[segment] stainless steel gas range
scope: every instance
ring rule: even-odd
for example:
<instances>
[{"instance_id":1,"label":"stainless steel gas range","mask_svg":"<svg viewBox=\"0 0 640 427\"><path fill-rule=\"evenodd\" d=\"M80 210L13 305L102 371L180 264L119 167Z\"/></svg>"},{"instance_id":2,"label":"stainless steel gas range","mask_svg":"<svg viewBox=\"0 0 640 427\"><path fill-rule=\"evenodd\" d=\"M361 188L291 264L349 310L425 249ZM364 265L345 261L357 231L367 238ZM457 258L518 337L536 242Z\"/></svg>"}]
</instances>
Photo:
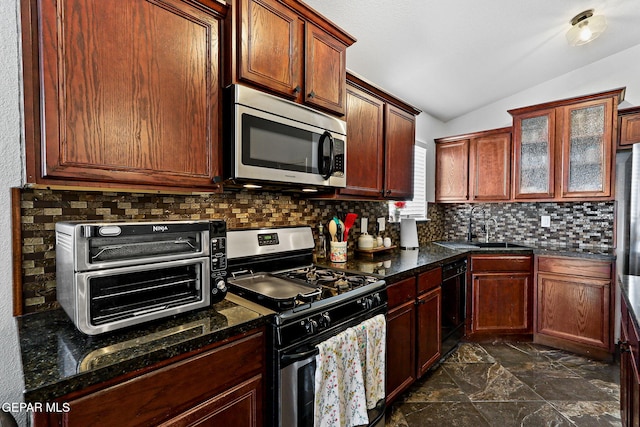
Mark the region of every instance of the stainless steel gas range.
<instances>
[{"instance_id":1,"label":"stainless steel gas range","mask_svg":"<svg viewBox=\"0 0 640 427\"><path fill-rule=\"evenodd\" d=\"M360 327L367 321L379 315L386 315L387 307L386 282L377 276L313 265L313 236L310 227L280 228L227 231L227 250L229 271L228 284L230 292L275 310L269 329L268 406L269 410L267 424L277 426L314 426L314 409L316 361L319 345L351 328ZM384 426L385 401L383 397L367 410L368 426Z\"/></svg>"}]
</instances>

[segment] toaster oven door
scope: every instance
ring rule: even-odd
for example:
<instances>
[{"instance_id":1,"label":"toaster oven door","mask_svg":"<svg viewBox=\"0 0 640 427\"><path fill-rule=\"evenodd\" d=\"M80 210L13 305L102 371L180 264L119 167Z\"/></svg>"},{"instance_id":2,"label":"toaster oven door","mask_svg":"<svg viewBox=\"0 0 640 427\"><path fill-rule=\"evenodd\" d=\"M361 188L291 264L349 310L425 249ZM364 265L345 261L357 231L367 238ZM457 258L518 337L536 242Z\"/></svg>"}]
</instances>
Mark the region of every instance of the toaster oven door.
<instances>
[{"instance_id":1,"label":"toaster oven door","mask_svg":"<svg viewBox=\"0 0 640 427\"><path fill-rule=\"evenodd\" d=\"M142 265L131 267L124 267L76 274L77 288L76 326L82 331L92 335L187 311L210 305L210 259L206 257Z\"/></svg>"}]
</instances>

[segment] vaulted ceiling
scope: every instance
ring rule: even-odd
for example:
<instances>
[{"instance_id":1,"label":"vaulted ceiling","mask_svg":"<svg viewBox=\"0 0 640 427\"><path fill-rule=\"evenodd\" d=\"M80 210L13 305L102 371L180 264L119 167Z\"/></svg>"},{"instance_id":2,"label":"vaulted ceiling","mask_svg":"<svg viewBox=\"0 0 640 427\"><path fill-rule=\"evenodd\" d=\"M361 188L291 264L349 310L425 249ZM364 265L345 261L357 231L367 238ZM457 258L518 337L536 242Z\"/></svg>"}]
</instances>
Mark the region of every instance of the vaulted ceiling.
<instances>
[{"instance_id":1,"label":"vaulted ceiling","mask_svg":"<svg viewBox=\"0 0 640 427\"><path fill-rule=\"evenodd\" d=\"M347 52L347 67L353 71L444 122L531 87L624 50L640 43L640 0L333 0L304 0L312 7L359 40ZM565 36L572 17L586 9L595 9L595 13L604 15L609 26L601 37L588 44L575 47L569 46Z\"/></svg>"}]
</instances>

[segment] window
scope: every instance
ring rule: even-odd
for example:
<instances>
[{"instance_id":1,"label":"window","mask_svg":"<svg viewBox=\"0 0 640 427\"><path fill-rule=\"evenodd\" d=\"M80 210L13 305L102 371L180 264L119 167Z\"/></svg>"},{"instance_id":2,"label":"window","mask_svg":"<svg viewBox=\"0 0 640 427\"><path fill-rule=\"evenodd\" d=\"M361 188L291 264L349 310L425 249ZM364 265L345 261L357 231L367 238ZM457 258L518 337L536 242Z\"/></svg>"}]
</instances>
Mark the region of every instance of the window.
<instances>
[{"instance_id":1,"label":"window","mask_svg":"<svg viewBox=\"0 0 640 427\"><path fill-rule=\"evenodd\" d=\"M406 206L401 211L401 216L413 218L417 220L427 220L426 184L427 160L427 145L417 140L414 149L414 180L413 184L414 192L414 199L406 202ZM389 216L393 222L395 209L393 200L389 204Z\"/></svg>"}]
</instances>

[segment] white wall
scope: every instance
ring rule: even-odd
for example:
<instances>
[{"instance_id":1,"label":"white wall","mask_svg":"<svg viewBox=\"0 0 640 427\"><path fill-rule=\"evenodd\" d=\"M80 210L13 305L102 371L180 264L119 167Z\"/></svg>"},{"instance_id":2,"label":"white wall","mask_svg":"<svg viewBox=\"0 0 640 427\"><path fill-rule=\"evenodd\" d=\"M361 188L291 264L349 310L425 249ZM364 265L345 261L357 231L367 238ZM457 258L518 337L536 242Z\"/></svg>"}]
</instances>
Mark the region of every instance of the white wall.
<instances>
[{"instance_id":1,"label":"white wall","mask_svg":"<svg viewBox=\"0 0 640 427\"><path fill-rule=\"evenodd\" d=\"M444 126L444 123L423 112L416 117L416 139L426 144L427 148L427 179L426 198L427 202L431 202L435 201L435 146L434 139L442 135Z\"/></svg>"},{"instance_id":2,"label":"white wall","mask_svg":"<svg viewBox=\"0 0 640 427\"><path fill-rule=\"evenodd\" d=\"M21 402L23 387L22 372L17 333L12 308L12 276L10 188L20 186L22 181L22 154L21 67L18 32L19 0L1 0L0 5L0 75L0 138L0 234L1 238L0 249L0 404L7 402ZM24 414L15 414L21 425L25 424Z\"/></svg>"},{"instance_id":3,"label":"white wall","mask_svg":"<svg viewBox=\"0 0 640 427\"><path fill-rule=\"evenodd\" d=\"M441 130L440 137L509 126L513 123L510 116L506 110L577 96L606 91L626 86L626 100L620 107L636 106L640 104L640 44L633 47L571 72L471 112L465 115L445 123Z\"/></svg>"}]
</instances>

